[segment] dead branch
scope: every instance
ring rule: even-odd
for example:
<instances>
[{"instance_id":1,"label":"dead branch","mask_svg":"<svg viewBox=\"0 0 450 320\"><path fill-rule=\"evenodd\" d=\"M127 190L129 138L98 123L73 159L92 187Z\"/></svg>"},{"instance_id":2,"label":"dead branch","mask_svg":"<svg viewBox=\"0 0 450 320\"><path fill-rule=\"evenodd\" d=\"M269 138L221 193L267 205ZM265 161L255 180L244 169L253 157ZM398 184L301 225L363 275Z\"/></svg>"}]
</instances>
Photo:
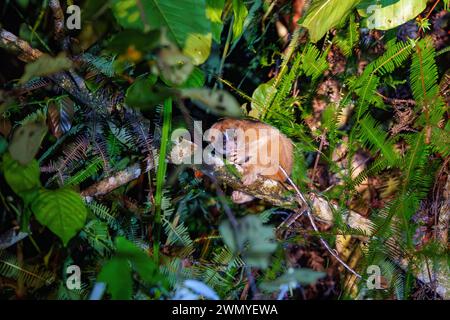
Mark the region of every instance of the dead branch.
<instances>
[{"instance_id":1,"label":"dead branch","mask_svg":"<svg viewBox=\"0 0 450 320\"><path fill-rule=\"evenodd\" d=\"M60 4L59 0L50 0L49 3L49 7L51 8L54 20L55 39L59 41L63 39L65 37L64 18L64 14Z\"/></svg>"},{"instance_id":2,"label":"dead branch","mask_svg":"<svg viewBox=\"0 0 450 320\"><path fill-rule=\"evenodd\" d=\"M19 38L10 32L0 27L0 47L11 53L15 55L21 60L28 63L37 60L43 53L39 50L32 48L29 43Z\"/></svg>"},{"instance_id":3,"label":"dead branch","mask_svg":"<svg viewBox=\"0 0 450 320\"><path fill-rule=\"evenodd\" d=\"M85 202L91 202L92 198L105 195L118 188L138 178L141 174L146 172L148 170L142 170L141 165L139 164L135 164L131 166L110 176L105 179L98 182L92 185L86 189L81 192L81 196L87 201Z\"/></svg>"}]
</instances>

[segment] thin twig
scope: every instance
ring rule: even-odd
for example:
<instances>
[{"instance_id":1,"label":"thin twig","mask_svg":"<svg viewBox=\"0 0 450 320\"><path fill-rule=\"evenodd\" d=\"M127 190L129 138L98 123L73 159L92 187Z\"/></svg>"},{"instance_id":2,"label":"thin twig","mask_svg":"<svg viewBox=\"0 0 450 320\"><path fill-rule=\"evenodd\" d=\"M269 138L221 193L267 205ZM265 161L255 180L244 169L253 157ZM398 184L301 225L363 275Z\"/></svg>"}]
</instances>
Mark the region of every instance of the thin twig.
<instances>
[{"instance_id":1,"label":"thin twig","mask_svg":"<svg viewBox=\"0 0 450 320\"><path fill-rule=\"evenodd\" d=\"M343 265L346 269L357 277L362 279L362 276L355 271L350 267L334 252L326 241L320 236L318 228L311 213L312 209L307 200L303 195L284 169L280 166L279 168L283 173L288 181L295 190L298 196L301 201L297 201L302 209L306 203L308 205L305 211L309 219L314 230L319 236L320 241L335 259Z\"/></svg>"}]
</instances>

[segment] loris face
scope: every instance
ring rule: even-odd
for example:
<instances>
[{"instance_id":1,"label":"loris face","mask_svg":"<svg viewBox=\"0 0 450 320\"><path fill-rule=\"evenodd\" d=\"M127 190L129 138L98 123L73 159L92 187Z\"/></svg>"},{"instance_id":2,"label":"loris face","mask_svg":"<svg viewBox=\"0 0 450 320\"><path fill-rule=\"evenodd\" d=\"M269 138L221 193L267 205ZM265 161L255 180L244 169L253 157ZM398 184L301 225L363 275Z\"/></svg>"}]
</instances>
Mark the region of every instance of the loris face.
<instances>
[{"instance_id":1,"label":"loris face","mask_svg":"<svg viewBox=\"0 0 450 320\"><path fill-rule=\"evenodd\" d=\"M212 125L209 137L215 148L216 152L226 156L229 161L242 166L244 170L244 181L251 184L259 175L276 180L283 181L287 178L280 170L280 165L289 175L292 169L292 142L282 134L275 128L260 122L248 120L226 119Z\"/></svg>"}]
</instances>

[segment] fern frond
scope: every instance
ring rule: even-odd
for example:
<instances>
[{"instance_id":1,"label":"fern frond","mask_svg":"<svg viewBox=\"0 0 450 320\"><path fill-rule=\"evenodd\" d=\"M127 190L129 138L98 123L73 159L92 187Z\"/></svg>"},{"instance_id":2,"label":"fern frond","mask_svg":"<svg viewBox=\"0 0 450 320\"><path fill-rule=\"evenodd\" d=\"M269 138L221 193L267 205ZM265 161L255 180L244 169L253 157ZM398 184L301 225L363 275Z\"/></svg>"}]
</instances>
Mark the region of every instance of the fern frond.
<instances>
[{"instance_id":1,"label":"fern frond","mask_svg":"<svg viewBox=\"0 0 450 320\"><path fill-rule=\"evenodd\" d=\"M355 46L359 41L359 23L355 21L355 15L350 15L349 23L347 31L344 35L339 34L333 39L333 43L337 46L346 57L350 56Z\"/></svg>"},{"instance_id":2,"label":"fern frond","mask_svg":"<svg viewBox=\"0 0 450 320\"><path fill-rule=\"evenodd\" d=\"M172 246L170 245L180 244L187 247L193 247L193 242L189 234L187 227L182 223L184 222L179 222L176 217L172 223L168 219L163 218L162 222L165 229L165 234L166 232L167 238L166 245Z\"/></svg>"},{"instance_id":3,"label":"fern frond","mask_svg":"<svg viewBox=\"0 0 450 320\"><path fill-rule=\"evenodd\" d=\"M93 214L101 220L105 222L111 229L115 230L119 230L120 226L120 224L115 216L115 213L110 210L109 208L102 204L95 201L90 201L87 205Z\"/></svg>"},{"instance_id":4,"label":"fern frond","mask_svg":"<svg viewBox=\"0 0 450 320\"><path fill-rule=\"evenodd\" d=\"M435 50L431 38L426 38L417 42L415 48L415 53L413 56L410 71L410 79L412 92L415 100L419 103L423 103L424 101L434 99L439 94L438 77L438 72L435 60Z\"/></svg>"},{"instance_id":5,"label":"fern frond","mask_svg":"<svg viewBox=\"0 0 450 320\"><path fill-rule=\"evenodd\" d=\"M67 147L63 149L63 156L59 158L56 162L51 161L47 166L43 166L41 169L42 172L56 172L59 178L61 183L64 183L66 176L74 167L79 165L79 162L85 159L87 155L87 151L89 146L87 139L83 136L79 137L72 143Z\"/></svg>"},{"instance_id":6,"label":"fern frond","mask_svg":"<svg viewBox=\"0 0 450 320\"><path fill-rule=\"evenodd\" d=\"M380 126L376 124L375 120L369 115L367 115L362 119L361 119L359 124L360 132L360 138L365 145L369 147L375 148L375 150L381 150L382 155L386 158L388 162L391 166L395 165L398 159L398 155L394 149L394 145L388 138L388 133L383 131Z\"/></svg>"},{"instance_id":7,"label":"fern frond","mask_svg":"<svg viewBox=\"0 0 450 320\"><path fill-rule=\"evenodd\" d=\"M108 58L100 56L95 56L89 53L84 53L81 57L84 63L88 64L88 70L90 71L95 70L99 71L103 74L108 77L112 77L114 74L114 58Z\"/></svg>"},{"instance_id":8,"label":"fern frond","mask_svg":"<svg viewBox=\"0 0 450 320\"><path fill-rule=\"evenodd\" d=\"M50 285L54 282L56 278L54 274L39 267L39 265L20 265L15 256L9 254L5 251L0 251L0 275L7 278L11 278L15 280L22 279L24 282L25 286L36 289L41 287Z\"/></svg>"},{"instance_id":9,"label":"fern frond","mask_svg":"<svg viewBox=\"0 0 450 320\"><path fill-rule=\"evenodd\" d=\"M303 71L307 76L311 77L313 81L317 80L328 68L328 63L326 59L327 52L321 53L313 44L309 44L305 49L302 55L301 64Z\"/></svg>"},{"instance_id":10,"label":"fern frond","mask_svg":"<svg viewBox=\"0 0 450 320\"><path fill-rule=\"evenodd\" d=\"M449 157L450 155L450 122L447 122L447 123L444 129L437 128L433 128L432 131L432 138L431 138L433 146L433 149L438 153L444 158Z\"/></svg>"},{"instance_id":11,"label":"fern frond","mask_svg":"<svg viewBox=\"0 0 450 320\"><path fill-rule=\"evenodd\" d=\"M392 73L395 69L399 67L408 59L411 54L412 50L411 44L407 42L400 42L390 41L387 45L388 47L385 53L367 66L362 75L350 84L350 89L356 93L359 97L357 119L359 119L365 112L370 104L383 105L383 101L381 99L376 93L380 81L380 77L389 73Z\"/></svg>"},{"instance_id":12,"label":"fern frond","mask_svg":"<svg viewBox=\"0 0 450 320\"><path fill-rule=\"evenodd\" d=\"M114 245L109 234L108 228L107 224L104 223L98 220L91 220L85 225L80 233L80 237L86 240L89 244L100 256L104 256L108 253L112 251L114 247Z\"/></svg>"},{"instance_id":13,"label":"fern frond","mask_svg":"<svg viewBox=\"0 0 450 320\"><path fill-rule=\"evenodd\" d=\"M81 183L97 174L97 173L100 169L102 167L102 163L100 158L96 157L91 161L88 162L83 169L73 174L65 181L65 185L76 185Z\"/></svg>"}]
</instances>

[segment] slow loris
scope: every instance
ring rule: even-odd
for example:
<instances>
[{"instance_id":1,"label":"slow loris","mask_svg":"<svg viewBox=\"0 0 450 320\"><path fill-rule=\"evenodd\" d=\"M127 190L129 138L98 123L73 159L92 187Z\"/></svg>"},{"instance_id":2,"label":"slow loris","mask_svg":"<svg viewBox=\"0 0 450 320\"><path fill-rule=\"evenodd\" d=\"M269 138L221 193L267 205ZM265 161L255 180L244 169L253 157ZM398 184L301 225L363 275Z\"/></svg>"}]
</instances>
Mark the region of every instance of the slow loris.
<instances>
[{"instance_id":1,"label":"slow loris","mask_svg":"<svg viewBox=\"0 0 450 320\"><path fill-rule=\"evenodd\" d=\"M291 141L277 129L267 124L258 121L250 120L226 119L213 124L209 132L207 138L213 143L216 152L225 156L227 160L238 165L243 169L242 182L245 185L249 185L255 182L258 176L282 182L286 181L286 177L279 167L281 166L289 176L292 170L293 158L293 145ZM239 191L234 191L232 195L232 200L236 203L242 203L251 201L254 197Z\"/></svg>"}]
</instances>

